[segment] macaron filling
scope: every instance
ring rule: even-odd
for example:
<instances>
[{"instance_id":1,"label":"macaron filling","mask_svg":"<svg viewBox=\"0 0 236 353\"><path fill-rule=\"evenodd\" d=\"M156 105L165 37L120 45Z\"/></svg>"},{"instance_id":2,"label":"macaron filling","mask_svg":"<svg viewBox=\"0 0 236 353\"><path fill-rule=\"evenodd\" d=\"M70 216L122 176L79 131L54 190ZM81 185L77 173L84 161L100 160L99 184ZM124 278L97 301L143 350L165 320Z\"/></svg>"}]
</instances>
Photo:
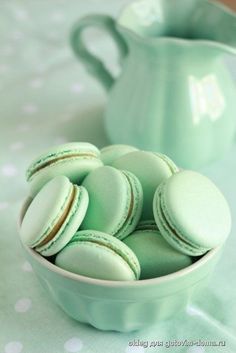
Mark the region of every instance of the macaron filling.
<instances>
[{"instance_id":1,"label":"macaron filling","mask_svg":"<svg viewBox=\"0 0 236 353\"><path fill-rule=\"evenodd\" d=\"M37 244L37 247L40 247L45 245L51 241L56 235L64 223L71 211L72 207L73 204L75 200L76 190L76 185L72 186L72 190L71 195L65 208L57 223L55 224L53 228L48 234L41 242Z\"/></svg>"},{"instance_id":2,"label":"macaron filling","mask_svg":"<svg viewBox=\"0 0 236 353\"><path fill-rule=\"evenodd\" d=\"M44 241L55 227L56 227L58 223L58 219L61 219L65 211L71 203L71 201L73 193L73 184L70 184L66 191L66 195L63 198L63 202L60 202L59 206L56 213L54 214L53 212L53 217L50 221L50 222L49 226L47 220L45 219L41 225L40 229L37 229L37 233L32 237L30 234L30 238L26 240L27 245L32 248L34 248L40 244L44 242ZM29 205L25 211L23 216L21 220L21 229L23 224L24 227L25 218L31 205ZM38 195L36 195L35 199L32 200L32 205L34 202L36 198L37 200ZM57 177L60 178L65 178L63 177ZM28 233L30 231L27 231L27 235ZM36 211L40 211L40 209Z\"/></svg>"},{"instance_id":3,"label":"macaron filling","mask_svg":"<svg viewBox=\"0 0 236 353\"><path fill-rule=\"evenodd\" d=\"M141 221L137 226L135 231L143 230L147 231L146 230L154 231L153 230L157 231L158 229L156 222L153 220L147 220L145 221Z\"/></svg>"},{"instance_id":4,"label":"macaron filling","mask_svg":"<svg viewBox=\"0 0 236 353\"><path fill-rule=\"evenodd\" d=\"M64 215L59 220L56 226L56 230L52 230L53 236L49 237L51 239L46 242L36 246L36 251L40 252L43 256L49 256L54 254L61 250L70 240L78 229L83 220L85 214L87 209L88 203L88 199L87 192L84 188L74 185L72 191L72 195L68 202L68 206ZM73 231L71 226L73 223ZM62 245L63 241L65 243Z\"/></svg>"},{"instance_id":5,"label":"macaron filling","mask_svg":"<svg viewBox=\"0 0 236 353\"><path fill-rule=\"evenodd\" d=\"M209 248L204 248L206 247L199 246L188 240L174 227L167 210L164 199L163 190L161 190L165 187L162 185L159 189L156 207L157 207L159 219L160 219L160 224L159 226L164 228L165 231L171 239L176 244L179 249L184 247L189 252L193 254L197 254L196 253L200 255L209 250Z\"/></svg>"},{"instance_id":6,"label":"macaron filling","mask_svg":"<svg viewBox=\"0 0 236 353\"><path fill-rule=\"evenodd\" d=\"M131 214L133 210L134 204L134 198L133 189L129 179L127 175L123 172L122 172L124 176L126 179L129 191L130 196L130 200L127 214L123 224L120 227L117 232L117 233L121 232L129 220Z\"/></svg>"},{"instance_id":7,"label":"macaron filling","mask_svg":"<svg viewBox=\"0 0 236 353\"><path fill-rule=\"evenodd\" d=\"M126 252L124 248L126 244L122 243L122 248L121 250L121 246L116 246L115 241L111 242L104 237L101 236L97 234L96 233L96 237L91 233L86 232L86 235L75 234L71 241L70 242L67 246L74 246L80 242L85 243L92 243L105 248L115 253L115 254L120 256L129 266L133 273L135 278L138 279L140 275L140 269L139 264L137 259L136 262L134 256L135 255L131 256L131 250L130 252ZM118 240L116 239L114 238L114 240Z\"/></svg>"},{"instance_id":8,"label":"macaron filling","mask_svg":"<svg viewBox=\"0 0 236 353\"><path fill-rule=\"evenodd\" d=\"M135 198L134 193L134 189L136 180L130 175L130 173L123 171L121 171L124 176L126 180L128 192L130 196L129 206L128 206L127 210L127 214L123 222L115 233L114 235L119 239L123 239L124 236L126 236L126 232L127 228L130 224L131 225L134 220L134 215L136 212L138 206L138 202L135 203L134 198Z\"/></svg>"},{"instance_id":9,"label":"macaron filling","mask_svg":"<svg viewBox=\"0 0 236 353\"><path fill-rule=\"evenodd\" d=\"M66 154L59 157L55 154L49 155L46 161L44 159L40 160L30 167L29 168L27 174L27 181L30 181L34 174L35 174L45 168L52 165L53 164L64 161L65 162L68 160L74 159L85 158L94 158L98 159L98 155L92 152L88 152L84 153L80 153Z\"/></svg>"}]
</instances>

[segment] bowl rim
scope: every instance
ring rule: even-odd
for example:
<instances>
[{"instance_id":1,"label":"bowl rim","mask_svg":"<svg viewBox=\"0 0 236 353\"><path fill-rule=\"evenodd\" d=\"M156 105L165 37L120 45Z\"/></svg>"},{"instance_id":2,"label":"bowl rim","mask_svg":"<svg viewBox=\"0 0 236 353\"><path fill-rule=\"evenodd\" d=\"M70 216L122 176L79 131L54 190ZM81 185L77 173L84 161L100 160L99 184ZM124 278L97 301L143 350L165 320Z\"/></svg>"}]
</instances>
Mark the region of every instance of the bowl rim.
<instances>
[{"instance_id":1,"label":"bowl rim","mask_svg":"<svg viewBox=\"0 0 236 353\"><path fill-rule=\"evenodd\" d=\"M223 244L215 248L210 250L199 259L190 265L182 269L167 275L149 279L145 279L133 281L123 281L105 280L88 277L71 272L63 269L57 266L41 255L34 250L30 248L21 241L21 244L28 254L37 262L42 266L48 270L57 274L58 275L77 282L81 282L85 284L91 285L95 285L109 287L140 287L148 285L156 285L180 278L196 270L202 266L209 261L219 253L223 246Z\"/></svg>"}]
</instances>

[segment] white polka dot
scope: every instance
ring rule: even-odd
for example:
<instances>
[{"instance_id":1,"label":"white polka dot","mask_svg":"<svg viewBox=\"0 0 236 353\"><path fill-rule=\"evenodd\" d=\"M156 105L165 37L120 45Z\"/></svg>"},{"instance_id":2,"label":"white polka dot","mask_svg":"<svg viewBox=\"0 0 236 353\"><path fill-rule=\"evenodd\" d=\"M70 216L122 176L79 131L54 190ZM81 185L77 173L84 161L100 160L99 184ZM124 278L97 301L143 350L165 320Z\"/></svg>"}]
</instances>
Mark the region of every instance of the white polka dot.
<instances>
[{"instance_id":1,"label":"white polka dot","mask_svg":"<svg viewBox=\"0 0 236 353\"><path fill-rule=\"evenodd\" d=\"M61 12L56 12L52 14L51 18L53 22L60 23L64 21L65 17L63 13Z\"/></svg>"},{"instance_id":2,"label":"white polka dot","mask_svg":"<svg viewBox=\"0 0 236 353\"><path fill-rule=\"evenodd\" d=\"M13 164L7 164L3 166L2 169L2 174L5 176L12 177L18 174L18 172L16 168Z\"/></svg>"},{"instance_id":3,"label":"white polka dot","mask_svg":"<svg viewBox=\"0 0 236 353\"><path fill-rule=\"evenodd\" d=\"M14 151L23 149L24 147L24 143L19 141L17 142L15 142L10 145L10 149Z\"/></svg>"},{"instance_id":4,"label":"white polka dot","mask_svg":"<svg viewBox=\"0 0 236 353\"><path fill-rule=\"evenodd\" d=\"M23 346L21 342L16 341L12 341L12 342L7 343L5 346L4 352L7 353L20 353L22 350Z\"/></svg>"},{"instance_id":5,"label":"white polka dot","mask_svg":"<svg viewBox=\"0 0 236 353\"><path fill-rule=\"evenodd\" d=\"M46 68L44 64L40 64L35 67L35 71L40 74L45 72L46 70Z\"/></svg>"},{"instance_id":6,"label":"white polka dot","mask_svg":"<svg viewBox=\"0 0 236 353\"><path fill-rule=\"evenodd\" d=\"M0 210L4 210L4 209L8 208L9 204L8 202L0 202Z\"/></svg>"},{"instance_id":7,"label":"white polka dot","mask_svg":"<svg viewBox=\"0 0 236 353\"><path fill-rule=\"evenodd\" d=\"M187 351L187 353L204 353L205 351L203 347L190 347Z\"/></svg>"},{"instance_id":8,"label":"white polka dot","mask_svg":"<svg viewBox=\"0 0 236 353\"><path fill-rule=\"evenodd\" d=\"M78 338L76 337L74 337L70 339L64 344L64 347L67 352L74 353L78 352L82 349L83 345L82 341Z\"/></svg>"},{"instance_id":9,"label":"white polka dot","mask_svg":"<svg viewBox=\"0 0 236 353\"><path fill-rule=\"evenodd\" d=\"M25 261L22 266L23 271L28 272L32 272L32 268L31 264L27 261Z\"/></svg>"},{"instance_id":10,"label":"white polka dot","mask_svg":"<svg viewBox=\"0 0 236 353\"><path fill-rule=\"evenodd\" d=\"M36 78L32 80L29 82L30 87L35 89L39 88L43 86L43 79L41 78Z\"/></svg>"},{"instance_id":11,"label":"white polka dot","mask_svg":"<svg viewBox=\"0 0 236 353\"><path fill-rule=\"evenodd\" d=\"M22 298L18 300L15 304L15 311L22 313L26 312L30 309L31 305L32 304L30 299L28 298Z\"/></svg>"},{"instance_id":12,"label":"white polka dot","mask_svg":"<svg viewBox=\"0 0 236 353\"><path fill-rule=\"evenodd\" d=\"M37 112L38 111L38 107L34 104L30 104L32 103L28 104L23 107L23 111L27 114L33 114Z\"/></svg>"},{"instance_id":13,"label":"white polka dot","mask_svg":"<svg viewBox=\"0 0 236 353\"><path fill-rule=\"evenodd\" d=\"M71 91L75 93L79 93L83 90L83 86L79 83L76 83L71 86Z\"/></svg>"},{"instance_id":14,"label":"white polka dot","mask_svg":"<svg viewBox=\"0 0 236 353\"><path fill-rule=\"evenodd\" d=\"M30 130L31 129L30 125L25 123L26 124L22 124L18 126L18 131L22 132L26 132Z\"/></svg>"},{"instance_id":15,"label":"white polka dot","mask_svg":"<svg viewBox=\"0 0 236 353\"><path fill-rule=\"evenodd\" d=\"M18 9L15 11L15 15L16 19L23 21L24 21L28 19L28 14L26 10L22 9Z\"/></svg>"},{"instance_id":16,"label":"white polka dot","mask_svg":"<svg viewBox=\"0 0 236 353\"><path fill-rule=\"evenodd\" d=\"M11 35L12 39L16 41L22 40L24 36L24 35L21 31L18 30L14 31Z\"/></svg>"},{"instance_id":17,"label":"white polka dot","mask_svg":"<svg viewBox=\"0 0 236 353\"><path fill-rule=\"evenodd\" d=\"M0 75L2 73L6 73L9 69L9 67L5 64L0 64Z\"/></svg>"},{"instance_id":18,"label":"white polka dot","mask_svg":"<svg viewBox=\"0 0 236 353\"><path fill-rule=\"evenodd\" d=\"M141 346L129 346L127 347L125 352L128 353L144 353L144 348Z\"/></svg>"}]
</instances>

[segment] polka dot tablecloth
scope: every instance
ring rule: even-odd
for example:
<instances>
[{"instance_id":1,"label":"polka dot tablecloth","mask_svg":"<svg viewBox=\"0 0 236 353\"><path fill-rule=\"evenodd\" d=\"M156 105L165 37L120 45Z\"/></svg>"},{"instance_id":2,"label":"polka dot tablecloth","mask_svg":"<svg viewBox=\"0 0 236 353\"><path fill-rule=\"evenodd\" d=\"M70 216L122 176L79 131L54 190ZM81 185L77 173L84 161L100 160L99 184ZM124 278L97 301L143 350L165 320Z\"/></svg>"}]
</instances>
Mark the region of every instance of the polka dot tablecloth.
<instances>
[{"instance_id":1,"label":"polka dot tablecloth","mask_svg":"<svg viewBox=\"0 0 236 353\"><path fill-rule=\"evenodd\" d=\"M89 326L81 324L71 319L48 297L39 283L29 263L24 260L18 237L17 219L21 203L27 192L27 187L24 174L27 166L33 157L47 147L68 141L90 141L100 147L109 142L101 124L106 96L99 84L88 75L74 57L68 45L68 32L73 22L78 18L90 12L103 12L116 15L120 8L128 1L102 0L24 0L1 0L0 5L0 142L0 336L0 353L75 353L80 352L109 353L180 352L194 353L213 352L236 353L236 255L236 230L235 226L208 286L199 300L193 303L182 313L168 321L160 323L143 331L125 334L99 331ZM234 219L236 218L236 188L235 184L236 170L236 145L222 161L202 170L212 178L224 192L231 206ZM87 33L90 49L101 54L109 69L118 73L116 54L110 40L100 32L93 31ZM202 345L168 347L168 342L176 340L201 341L225 341L226 346L213 348ZM229 68L234 71L236 63L229 59ZM163 343L162 347L151 345L151 341Z\"/></svg>"}]
</instances>

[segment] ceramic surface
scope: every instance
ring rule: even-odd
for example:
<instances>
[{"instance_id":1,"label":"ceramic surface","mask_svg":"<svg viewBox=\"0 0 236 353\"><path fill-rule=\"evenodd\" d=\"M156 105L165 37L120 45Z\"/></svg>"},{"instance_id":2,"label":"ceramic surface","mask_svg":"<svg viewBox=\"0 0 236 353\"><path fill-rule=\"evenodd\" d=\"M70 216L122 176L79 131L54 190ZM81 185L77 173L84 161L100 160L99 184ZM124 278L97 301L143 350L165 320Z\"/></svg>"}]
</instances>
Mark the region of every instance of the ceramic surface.
<instances>
[{"instance_id":1,"label":"ceramic surface","mask_svg":"<svg viewBox=\"0 0 236 353\"><path fill-rule=\"evenodd\" d=\"M87 323L101 330L113 330L122 332L126 332L143 329L148 326L169 318L185 308L188 302L196 297L201 289L206 285L208 278L218 259L222 248L216 248L208 253L195 263L184 269L169 275L149 280L133 281L107 281L94 279L82 276L63 270L51 263L33 250L22 244L25 256L31 264L42 285L51 298L71 317L81 322Z\"/></svg>"},{"instance_id":2,"label":"ceramic surface","mask_svg":"<svg viewBox=\"0 0 236 353\"><path fill-rule=\"evenodd\" d=\"M72 47L79 59L83 61L90 73L96 76L109 93L109 98L105 116L105 123L108 134L113 143L131 144L143 149L157 151L165 153L175 160L181 167L199 167L221 157L229 148L235 135L236 95L235 85L222 60L225 54L236 55L236 16L234 12L219 4L203 0L189 0L163 1L143 0L127 5L116 22L111 17L103 15L94 15L83 18L75 26L71 35ZM83 30L90 26L98 26L108 31L117 45L121 59L122 73L116 81L98 58L89 53L82 38Z\"/></svg>"}]
</instances>

